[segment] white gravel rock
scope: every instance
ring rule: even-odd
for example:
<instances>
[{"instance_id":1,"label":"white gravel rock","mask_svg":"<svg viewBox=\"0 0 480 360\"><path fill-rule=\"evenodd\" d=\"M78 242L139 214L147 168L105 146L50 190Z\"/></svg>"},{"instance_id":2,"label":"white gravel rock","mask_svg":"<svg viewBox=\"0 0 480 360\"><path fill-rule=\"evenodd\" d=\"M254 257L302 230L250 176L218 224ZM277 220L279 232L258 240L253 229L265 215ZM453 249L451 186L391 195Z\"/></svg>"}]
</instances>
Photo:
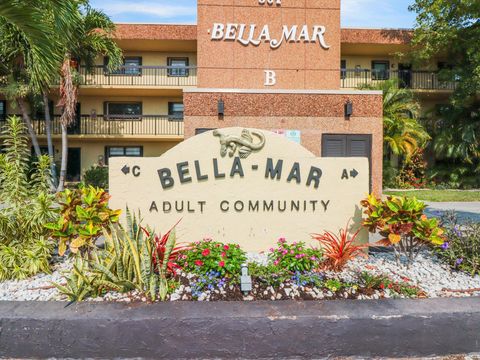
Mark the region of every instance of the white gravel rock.
<instances>
[{"instance_id":1,"label":"white gravel rock","mask_svg":"<svg viewBox=\"0 0 480 360\"><path fill-rule=\"evenodd\" d=\"M68 299L60 293L56 287L52 283L62 284L66 283L61 274L72 270L72 261L66 260L68 261L56 263L53 267L52 274L39 274L33 277L21 281L12 280L0 282L0 301L54 301L67 301Z\"/></svg>"},{"instance_id":2,"label":"white gravel rock","mask_svg":"<svg viewBox=\"0 0 480 360\"><path fill-rule=\"evenodd\" d=\"M463 290L476 289L480 288L480 276L472 277L465 273L453 270L434 255L427 251L420 253L410 268L403 264L398 266L392 253L378 253L369 257L368 259L358 258L349 263L348 268L340 276L343 278L349 278L355 272L367 271L377 275L387 275L395 281L408 283L419 287L426 292L429 297L449 296L444 289L451 290ZM463 296L480 295L480 292L461 292L454 295Z\"/></svg>"}]
</instances>

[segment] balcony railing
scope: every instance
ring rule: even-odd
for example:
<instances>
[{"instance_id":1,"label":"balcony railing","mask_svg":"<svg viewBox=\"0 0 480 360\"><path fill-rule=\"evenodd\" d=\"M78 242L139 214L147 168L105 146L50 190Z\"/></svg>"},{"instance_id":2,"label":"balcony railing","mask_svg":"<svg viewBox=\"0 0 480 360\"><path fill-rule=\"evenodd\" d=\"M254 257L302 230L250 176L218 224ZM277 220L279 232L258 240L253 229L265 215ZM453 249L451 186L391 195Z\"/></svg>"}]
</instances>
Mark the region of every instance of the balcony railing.
<instances>
[{"instance_id":1,"label":"balcony railing","mask_svg":"<svg viewBox=\"0 0 480 360\"><path fill-rule=\"evenodd\" d=\"M341 79L341 88L357 88L366 85L375 85L387 80L397 80L399 87L412 89L415 90L455 90L457 85L456 81L450 78L448 79L442 74L438 72L407 70L390 70L378 71L367 69L342 69L340 73Z\"/></svg>"},{"instance_id":2,"label":"balcony railing","mask_svg":"<svg viewBox=\"0 0 480 360\"><path fill-rule=\"evenodd\" d=\"M152 87L159 86L170 87L197 86L197 67L179 67L157 66L121 66L118 70L111 72L104 66L96 66L89 69L85 67L80 67L79 71L80 79L80 85L87 86L127 86L141 87L143 86Z\"/></svg>"},{"instance_id":3,"label":"balcony railing","mask_svg":"<svg viewBox=\"0 0 480 360\"><path fill-rule=\"evenodd\" d=\"M88 115L81 115L68 129L68 134L73 135L95 135L106 136L110 135L114 136L157 135L180 136L184 134L184 127L183 118L165 115L138 115L140 116L98 115L95 117ZM38 136L46 135L45 120L33 120L33 126ZM61 129L60 116L53 116L51 128L52 135L61 135ZM0 129L3 129L5 122L0 120Z\"/></svg>"}]
</instances>

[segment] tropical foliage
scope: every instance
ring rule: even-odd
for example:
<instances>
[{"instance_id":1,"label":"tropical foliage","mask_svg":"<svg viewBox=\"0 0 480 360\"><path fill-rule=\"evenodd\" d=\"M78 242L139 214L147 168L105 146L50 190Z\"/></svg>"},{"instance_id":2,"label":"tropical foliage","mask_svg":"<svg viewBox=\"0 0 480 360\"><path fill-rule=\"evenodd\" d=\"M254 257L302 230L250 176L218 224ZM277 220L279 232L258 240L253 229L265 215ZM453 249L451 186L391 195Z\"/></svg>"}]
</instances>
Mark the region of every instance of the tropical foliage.
<instances>
[{"instance_id":1,"label":"tropical foliage","mask_svg":"<svg viewBox=\"0 0 480 360\"><path fill-rule=\"evenodd\" d=\"M428 134L418 120L420 106L413 93L410 89L402 88L396 80L382 81L375 85L365 85L361 87L362 89L381 90L383 93L383 110L384 138L386 154L402 155L409 157L418 149L424 146L430 138Z\"/></svg>"},{"instance_id":2,"label":"tropical foliage","mask_svg":"<svg viewBox=\"0 0 480 360\"><path fill-rule=\"evenodd\" d=\"M477 95L480 90L480 44L478 40L480 36L480 28L477 23L480 16L480 8L477 1L465 0L416 0L410 9L417 13L417 17L413 42L413 58L420 66L427 65L438 59L448 59L448 64L442 68L438 77L450 81L455 81L456 88L450 99L449 104L441 109L440 114L432 114L432 136L434 140L434 149L439 157L444 157L466 163L479 174L480 170L480 137L480 106Z\"/></svg>"},{"instance_id":3,"label":"tropical foliage","mask_svg":"<svg viewBox=\"0 0 480 360\"><path fill-rule=\"evenodd\" d=\"M361 230L360 229L352 235L349 235L348 224L345 229L341 229L338 235L325 230L323 234L313 234L312 238L319 241L323 254L326 259L322 264L324 268L334 271L341 271L349 261L355 258L355 257L365 255L364 250L369 246L365 245L360 245L356 244L357 237Z\"/></svg>"},{"instance_id":4,"label":"tropical foliage","mask_svg":"<svg viewBox=\"0 0 480 360\"><path fill-rule=\"evenodd\" d=\"M440 106L428 114L427 121L427 126L432 136L432 148L438 159L448 159L450 163L456 162L466 166L471 174L478 177L480 173L480 101L473 101L468 104L453 104Z\"/></svg>"},{"instance_id":5,"label":"tropical foliage","mask_svg":"<svg viewBox=\"0 0 480 360\"><path fill-rule=\"evenodd\" d=\"M388 196L386 200L380 200L373 193L360 203L365 209L364 213L366 217L362 224L368 228L370 232L374 233L378 231L384 238L378 242L384 246L390 246L394 249L399 265L401 260L401 255L404 255L408 265L411 265L413 261L421 250L427 245L442 245L445 241L444 231L439 225L438 220L434 218L428 219L424 212L426 205L414 197L404 197Z\"/></svg>"},{"instance_id":6,"label":"tropical foliage","mask_svg":"<svg viewBox=\"0 0 480 360\"><path fill-rule=\"evenodd\" d=\"M104 166L93 166L86 171L83 177L83 181L85 185L103 189L108 190L108 167Z\"/></svg>"},{"instance_id":7,"label":"tropical foliage","mask_svg":"<svg viewBox=\"0 0 480 360\"><path fill-rule=\"evenodd\" d=\"M50 237L58 242L58 247L59 255L63 256L67 250L67 246L72 253L76 254L77 252L90 253L95 247L96 240L102 235L102 231L111 224L119 221L120 210L113 210L109 208L108 203L110 196L102 189L82 186L73 191L68 189L58 195L58 202L60 206L60 215L57 221L45 224L45 227L51 231Z\"/></svg>"},{"instance_id":8,"label":"tropical foliage","mask_svg":"<svg viewBox=\"0 0 480 360\"><path fill-rule=\"evenodd\" d=\"M412 155L412 156L405 160L402 166L396 179L396 186L400 188L421 188L425 187L427 182L426 173L427 164L424 158L424 151L421 149L417 149Z\"/></svg>"},{"instance_id":9,"label":"tropical foliage","mask_svg":"<svg viewBox=\"0 0 480 360\"><path fill-rule=\"evenodd\" d=\"M35 105L30 99L41 98L43 103L49 155L51 160L51 171L56 179L56 172L53 162L53 148L51 136L51 116L48 104L48 96L51 86L60 84L60 100L56 107L61 107L62 139L62 158L58 191L63 190L66 174L68 154L68 143L67 128L75 119L78 91L78 77L77 66L84 64L88 71L98 56L107 56L110 60L108 68L113 69L122 64L122 52L113 39L114 23L102 12L91 8L87 0L35 0L21 1L7 0L0 4L0 57L2 61L0 65L0 77L4 80L2 90L13 105L20 109L37 157L41 155L40 148L28 109Z\"/></svg>"},{"instance_id":10,"label":"tropical foliage","mask_svg":"<svg viewBox=\"0 0 480 360\"><path fill-rule=\"evenodd\" d=\"M454 79L457 83L457 89L452 99L454 104L462 104L467 108L472 99L480 89L480 44L478 40L480 36L480 28L477 23L480 16L480 8L477 1L467 0L415 0L414 4L409 8L417 14L413 43L415 59L422 64L427 64L435 59L442 58L448 59L449 66L442 70L442 77L449 79Z\"/></svg>"},{"instance_id":11,"label":"tropical foliage","mask_svg":"<svg viewBox=\"0 0 480 360\"><path fill-rule=\"evenodd\" d=\"M52 221L57 213L52 209L53 197L49 193L49 185L51 181L49 174L49 158L45 156L40 157L33 165L33 169L30 168L30 153L23 123L16 116L8 119L6 128L1 135L4 137L4 151L0 156L0 280L4 280L9 278L22 279L40 272L49 272L49 262L53 249L53 244L49 241L47 232L42 224Z\"/></svg>"},{"instance_id":12,"label":"tropical foliage","mask_svg":"<svg viewBox=\"0 0 480 360\"><path fill-rule=\"evenodd\" d=\"M79 78L77 67L81 64L85 65L87 71L91 71L97 57L102 56L106 57L110 60L107 66L108 70L114 70L123 63L123 57L122 52L114 40L112 35L115 29L115 25L111 19L103 12L92 8L87 3L82 7L78 6L76 11L79 15L79 21L72 22L70 29L75 35L74 39L65 44L64 51L65 56L60 71L61 76L60 87L60 100L58 106L62 107L63 111L60 119L62 127L62 155L59 184L58 190L62 191L66 177L68 154L68 142L67 129L75 120L77 101L78 103L78 94Z\"/></svg>"},{"instance_id":13,"label":"tropical foliage","mask_svg":"<svg viewBox=\"0 0 480 360\"><path fill-rule=\"evenodd\" d=\"M66 285L56 284L57 288L72 301L80 301L87 297L93 297L101 295L109 291L125 292L136 290L147 296L153 301L157 299L164 300L168 294L171 275L169 271L169 263L177 261L172 256L172 252L175 247L176 241L175 229L168 231L163 256L158 255L154 235L148 235L143 229L137 217L127 212L127 228L116 225L112 225L108 231L104 230L105 244L104 250L96 248L87 259L79 255L76 256L73 271L65 275Z\"/></svg>"}]
</instances>

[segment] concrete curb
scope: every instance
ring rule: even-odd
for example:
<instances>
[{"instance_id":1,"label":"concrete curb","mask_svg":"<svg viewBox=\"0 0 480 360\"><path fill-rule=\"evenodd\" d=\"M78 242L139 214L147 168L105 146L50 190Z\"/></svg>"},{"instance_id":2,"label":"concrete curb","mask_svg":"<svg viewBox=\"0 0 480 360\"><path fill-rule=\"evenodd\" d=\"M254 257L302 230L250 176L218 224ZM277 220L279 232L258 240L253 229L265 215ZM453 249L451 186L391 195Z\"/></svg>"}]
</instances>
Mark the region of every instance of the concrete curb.
<instances>
[{"instance_id":1,"label":"concrete curb","mask_svg":"<svg viewBox=\"0 0 480 360\"><path fill-rule=\"evenodd\" d=\"M156 304L82 303L65 308L65 302L0 302L0 357L29 358L162 358L167 359L218 358L311 358L343 356L381 357L436 356L480 352L480 298L458 299L295 302L268 302L166 303Z\"/></svg>"}]
</instances>

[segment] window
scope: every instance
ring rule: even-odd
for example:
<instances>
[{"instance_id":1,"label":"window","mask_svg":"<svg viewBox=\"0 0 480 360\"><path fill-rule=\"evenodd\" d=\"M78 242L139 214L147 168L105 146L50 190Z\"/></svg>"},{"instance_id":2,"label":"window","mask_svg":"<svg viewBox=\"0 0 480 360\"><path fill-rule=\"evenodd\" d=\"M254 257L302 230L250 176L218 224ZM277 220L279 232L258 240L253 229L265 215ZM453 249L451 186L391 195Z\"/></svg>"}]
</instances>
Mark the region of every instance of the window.
<instances>
[{"instance_id":1,"label":"window","mask_svg":"<svg viewBox=\"0 0 480 360\"><path fill-rule=\"evenodd\" d=\"M189 76L189 72L188 68L189 64L189 60L188 57L184 57L186 58L167 58L167 64L169 68L168 71L168 76L175 77L185 77Z\"/></svg>"},{"instance_id":2,"label":"window","mask_svg":"<svg viewBox=\"0 0 480 360\"><path fill-rule=\"evenodd\" d=\"M109 72L106 68L105 72L111 75L121 75L138 76L142 75L142 70L141 68L142 64L142 57L125 57L124 60L123 66L116 70ZM108 65L109 59L108 57L104 57L104 66L106 67Z\"/></svg>"},{"instance_id":3,"label":"window","mask_svg":"<svg viewBox=\"0 0 480 360\"><path fill-rule=\"evenodd\" d=\"M105 156L107 166L108 164L108 159L111 157L143 157L143 147L141 146L107 146L105 149Z\"/></svg>"},{"instance_id":4,"label":"window","mask_svg":"<svg viewBox=\"0 0 480 360\"><path fill-rule=\"evenodd\" d=\"M183 120L184 114L184 104L180 102L169 102L168 105L168 110L169 120Z\"/></svg>"},{"instance_id":5,"label":"window","mask_svg":"<svg viewBox=\"0 0 480 360\"><path fill-rule=\"evenodd\" d=\"M390 65L389 61L372 61L372 80L388 80L390 77L389 68L390 70Z\"/></svg>"},{"instance_id":6,"label":"window","mask_svg":"<svg viewBox=\"0 0 480 360\"><path fill-rule=\"evenodd\" d=\"M346 60L341 60L341 79L346 79L347 75L347 64Z\"/></svg>"},{"instance_id":7,"label":"window","mask_svg":"<svg viewBox=\"0 0 480 360\"><path fill-rule=\"evenodd\" d=\"M7 116L6 101L4 100L0 100L0 121L5 121Z\"/></svg>"},{"instance_id":8,"label":"window","mask_svg":"<svg viewBox=\"0 0 480 360\"><path fill-rule=\"evenodd\" d=\"M107 120L120 120L124 119L135 120L140 120L142 113L142 103L136 102L129 103L111 102L105 102L104 105L104 114Z\"/></svg>"}]
</instances>

